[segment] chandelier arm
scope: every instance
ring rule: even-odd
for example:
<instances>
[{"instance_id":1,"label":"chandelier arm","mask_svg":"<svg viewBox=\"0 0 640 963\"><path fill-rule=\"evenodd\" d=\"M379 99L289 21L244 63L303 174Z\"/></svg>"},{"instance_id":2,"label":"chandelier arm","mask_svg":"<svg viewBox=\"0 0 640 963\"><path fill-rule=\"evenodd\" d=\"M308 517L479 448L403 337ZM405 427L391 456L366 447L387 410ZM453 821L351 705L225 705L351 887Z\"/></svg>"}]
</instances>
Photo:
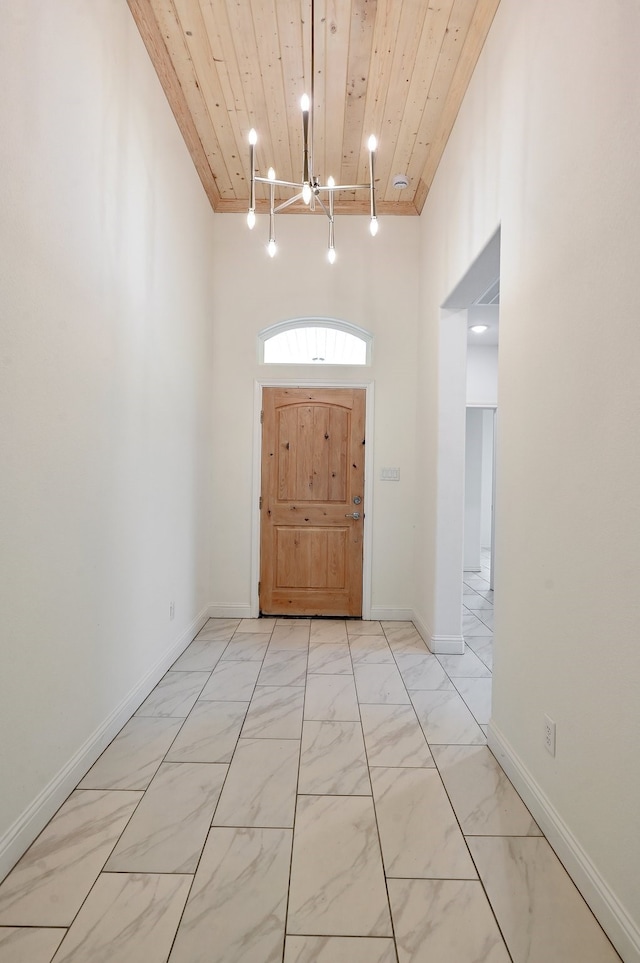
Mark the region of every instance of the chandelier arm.
<instances>
[{"instance_id":1,"label":"chandelier arm","mask_svg":"<svg viewBox=\"0 0 640 963\"><path fill-rule=\"evenodd\" d=\"M276 214L302 198L302 194L301 192L283 202L276 207L275 208L273 213Z\"/></svg>"},{"instance_id":2,"label":"chandelier arm","mask_svg":"<svg viewBox=\"0 0 640 963\"><path fill-rule=\"evenodd\" d=\"M319 196L320 195L315 195L315 198L322 208L325 214L331 219L331 215L327 207Z\"/></svg>"},{"instance_id":3,"label":"chandelier arm","mask_svg":"<svg viewBox=\"0 0 640 963\"><path fill-rule=\"evenodd\" d=\"M254 181L268 184L272 184L276 186L295 188L296 189L301 190L303 185L299 183L295 182L290 182L282 180L274 179L270 179L265 177L257 176L257 174Z\"/></svg>"},{"instance_id":4,"label":"chandelier arm","mask_svg":"<svg viewBox=\"0 0 640 963\"><path fill-rule=\"evenodd\" d=\"M334 194L340 191L369 190L371 189L371 184L352 184L350 185L336 185L332 187L326 186L319 186L319 190Z\"/></svg>"}]
</instances>

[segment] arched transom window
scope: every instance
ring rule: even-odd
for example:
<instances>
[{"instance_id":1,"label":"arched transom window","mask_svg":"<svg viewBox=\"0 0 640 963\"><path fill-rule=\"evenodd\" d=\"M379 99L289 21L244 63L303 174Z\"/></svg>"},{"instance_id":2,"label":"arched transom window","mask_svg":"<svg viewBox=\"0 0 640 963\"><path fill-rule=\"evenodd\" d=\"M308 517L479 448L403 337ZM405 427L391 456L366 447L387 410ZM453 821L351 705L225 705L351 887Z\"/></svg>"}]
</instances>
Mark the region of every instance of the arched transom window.
<instances>
[{"instance_id":1,"label":"arched transom window","mask_svg":"<svg viewBox=\"0 0 640 963\"><path fill-rule=\"evenodd\" d=\"M264 329L259 336L260 362L267 364L290 364L369 365L373 335L360 327L341 320L322 318L305 318L281 322Z\"/></svg>"}]
</instances>

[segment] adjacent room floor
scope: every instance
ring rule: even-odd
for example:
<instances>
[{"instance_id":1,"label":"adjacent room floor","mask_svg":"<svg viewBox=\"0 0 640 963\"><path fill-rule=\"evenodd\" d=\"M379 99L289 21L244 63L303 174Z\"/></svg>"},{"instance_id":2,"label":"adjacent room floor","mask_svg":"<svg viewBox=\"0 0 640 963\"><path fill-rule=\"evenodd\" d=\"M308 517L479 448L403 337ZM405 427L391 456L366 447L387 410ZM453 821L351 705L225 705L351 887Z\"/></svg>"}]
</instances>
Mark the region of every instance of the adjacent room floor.
<instances>
[{"instance_id":1,"label":"adjacent room floor","mask_svg":"<svg viewBox=\"0 0 640 963\"><path fill-rule=\"evenodd\" d=\"M210 620L104 753L0 888L0 963L283 963L599 963L612 963L619 958L485 744L490 711L493 601L483 574L466 576L464 627L468 648L464 656L432 656L411 623L325 620Z\"/></svg>"}]
</instances>

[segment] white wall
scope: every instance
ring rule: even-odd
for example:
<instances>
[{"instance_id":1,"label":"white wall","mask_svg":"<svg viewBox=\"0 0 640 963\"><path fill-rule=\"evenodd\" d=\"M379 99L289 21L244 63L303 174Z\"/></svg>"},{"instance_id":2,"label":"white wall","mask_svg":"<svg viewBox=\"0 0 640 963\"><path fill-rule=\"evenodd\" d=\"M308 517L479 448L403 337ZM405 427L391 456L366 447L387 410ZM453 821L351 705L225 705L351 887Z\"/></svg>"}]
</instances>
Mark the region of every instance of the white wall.
<instances>
[{"instance_id":1,"label":"white wall","mask_svg":"<svg viewBox=\"0 0 640 963\"><path fill-rule=\"evenodd\" d=\"M475 406L496 406L498 399L498 345L490 346L468 345L467 352L467 404Z\"/></svg>"},{"instance_id":2,"label":"white wall","mask_svg":"<svg viewBox=\"0 0 640 963\"><path fill-rule=\"evenodd\" d=\"M0 488L2 665L0 673L0 877L72 787L104 743L106 729L125 721L174 650L185 642L208 602L209 413L211 317L210 257L213 217L126 3L109 0L11 0L0 5L0 168L1 452ZM169 622L169 600L175 601L175 621Z\"/></svg>"},{"instance_id":3,"label":"white wall","mask_svg":"<svg viewBox=\"0 0 640 963\"><path fill-rule=\"evenodd\" d=\"M215 324L213 430L215 458L225 469L216 473L213 486L212 573L212 600L218 613L245 612L257 587L251 584L252 466L254 433L258 427L254 414L254 383L261 379L373 381L375 392L375 429L367 444L374 448L373 504L364 506L373 516L372 606L376 617L409 617L413 593L411 557L415 508L414 459L416 384L415 348L419 281L419 218L382 218L376 239L369 237L367 217L336 217L336 263L332 266L326 261L327 225L325 217L306 215L282 215L277 222L279 253L272 261L265 252L268 224L260 215L253 233L248 231L244 215L216 218L216 256L213 268ZM259 366L257 362L257 335L262 328L285 319L312 316L334 317L357 324L374 334L373 361L371 368ZM400 482L379 481L381 467L399 467Z\"/></svg>"},{"instance_id":4,"label":"white wall","mask_svg":"<svg viewBox=\"0 0 640 963\"><path fill-rule=\"evenodd\" d=\"M465 495L464 518L464 571L480 571L481 564L482 520L483 451L483 409L467 408L466 413L465 456Z\"/></svg>"},{"instance_id":5,"label":"white wall","mask_svg":"<svg viewBox=\"0 0 640 963\"><path fill-rule=\"evenodd\" d=\"M492 539L493 483L494 443L495 411L490 409L484 409L482 413L482 466L481 471L482 475L481 488L481 548L490 548Z\"/></svg>"},{"instance_id":6,"label":"white wall","mask_svg":"<svg viewBox=\"0 0 640 963\"><path fill-rule=\"evenodd\" d=\"M421 218L423 249L417 472L425 491L424 508L417 519L416 602L427 623L432 616L438 524L433 509L437 496L437 369L440 305L501 223L500 394L497 479L495 676L491 744L501 756L627 960L640 960L640 826L638 757L640 662L636 604L640 521L637 483L640 467L638 390L640 221L636 217L640 120L637 104L637 51L640 45L640 7L633 1L502 1ZM543 714L557 720L557 756L552 759L543 747Z\"/></svg>"}]
</instances>

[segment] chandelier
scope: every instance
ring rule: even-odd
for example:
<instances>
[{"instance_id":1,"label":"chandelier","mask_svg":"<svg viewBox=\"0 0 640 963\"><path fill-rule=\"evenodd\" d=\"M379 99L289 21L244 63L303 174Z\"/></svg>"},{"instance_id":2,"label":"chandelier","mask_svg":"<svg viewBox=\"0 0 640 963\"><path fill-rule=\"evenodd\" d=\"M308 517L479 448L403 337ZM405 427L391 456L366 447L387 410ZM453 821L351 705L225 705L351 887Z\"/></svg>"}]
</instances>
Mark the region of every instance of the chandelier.
<instances>
[{"instance_id":1,"label":"chandelier","mask_svg":"<svg viewBox=\"0 0 640 963\"><path fill-rule=\"evenodd\" d=\"M302 181L298 182L279 180L273 167L269 168L267 177L257 175L255 167L255 147L258 139L256 130L252 128L249 133L250 171L250 200L247 221L249 229L253 229L256 222L256 208L255 187L258 182L269 186L269 238L267 249L270 256L274 257L277 250L275 234L275 215L301 199L309 212L315 212L318 205L326 215L329 222L328 249L328 260L332 265L335 261L334 200L336 192L345 191L367 190L370 194L370 232L373 237L377 234L378 224L376 213L374 174L374 157L377 146L376 136L371 135L368 140L370 182L365 184L337 185L330 175L324 185L314 171L313 126L315 63L315 29L314 0L311 0L311 93L302 95L300 104L302 112L303 138ZM275 206L275 188L283 188L296 193Z\"/></svg>"}]
</instances>

